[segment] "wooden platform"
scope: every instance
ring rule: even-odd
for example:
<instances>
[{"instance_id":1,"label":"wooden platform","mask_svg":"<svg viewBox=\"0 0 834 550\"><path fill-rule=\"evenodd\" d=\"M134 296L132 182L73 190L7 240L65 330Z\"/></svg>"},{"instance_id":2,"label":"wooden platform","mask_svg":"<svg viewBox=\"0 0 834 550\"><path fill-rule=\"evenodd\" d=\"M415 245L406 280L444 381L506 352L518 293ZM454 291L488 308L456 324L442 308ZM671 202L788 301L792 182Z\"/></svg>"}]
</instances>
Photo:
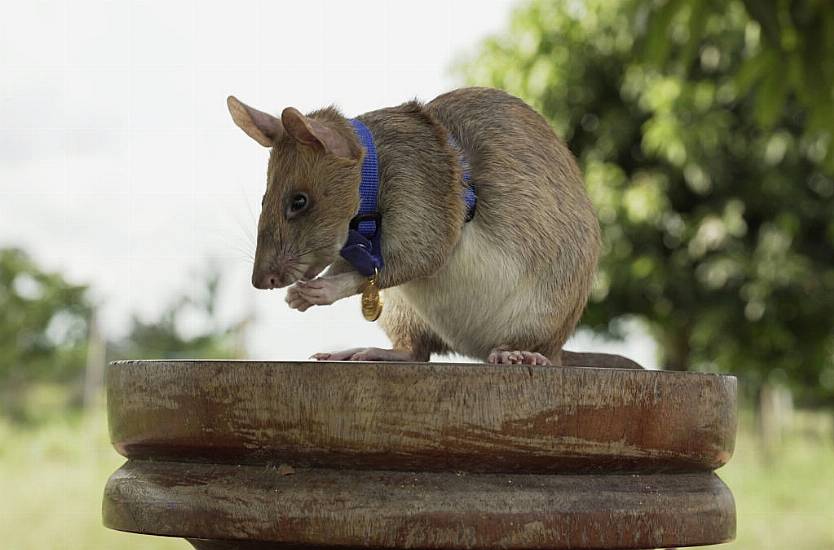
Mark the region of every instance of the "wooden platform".
<instances>
[{"instance_id":1,"label":"wooden platform","mask_svg":"<svg viewBox=\"0 0 834 550\"><path fill-rule=\"evenodd\" d=\"M732 495L712 472L731 458L736 426L736 380L726 376L609 369L436 364L130 361L115 363L108 370L108 407L112 444L130 460L110 478L104 494L104 522L110 528L142 533L186 537L199 549L263 548L648 548L717 543L732 539L736 527Z\"/></svg>"}]
</instances>

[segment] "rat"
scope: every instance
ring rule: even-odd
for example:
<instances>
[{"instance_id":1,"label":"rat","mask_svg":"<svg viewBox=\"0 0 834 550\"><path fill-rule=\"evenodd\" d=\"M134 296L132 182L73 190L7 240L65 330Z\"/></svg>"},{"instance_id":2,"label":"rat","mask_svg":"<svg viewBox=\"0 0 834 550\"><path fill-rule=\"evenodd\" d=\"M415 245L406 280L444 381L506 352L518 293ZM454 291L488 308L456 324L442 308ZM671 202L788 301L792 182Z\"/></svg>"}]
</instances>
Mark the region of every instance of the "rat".
<instances>
[{"instance_id":1,"label":"rat","mask_svg":"<svg viewBox=\"0 0 834 550\"><path fill-rule=\"evenodd\" d=\"M379 322L393 344L391 349L361 348L313 355L319 360L428 362L432 354L456 353L489 363L506 364L642 367L622 356L571 352L561 349L577 325L588 299L601 247L599 224L574 157L540 114L518 98L495 88L465 88L447 92L426 103L411 101L348 119L333 105L305 115L289 106L278 117L256 109L230 96L226 102L234 122L260 145L271 148L251 282L257 289L287 288L287 305L301 312L364 292L372 309L378 304L368 290L381 290L384 301ZM374 226L371 238L357 237L362 224ZM366 202L372 203L372 217L357 218ZM366 175L375 181L370 193L364 191ZM359 252L364 261L344 252L348 249Z\"/></svg>"}]
</instances>

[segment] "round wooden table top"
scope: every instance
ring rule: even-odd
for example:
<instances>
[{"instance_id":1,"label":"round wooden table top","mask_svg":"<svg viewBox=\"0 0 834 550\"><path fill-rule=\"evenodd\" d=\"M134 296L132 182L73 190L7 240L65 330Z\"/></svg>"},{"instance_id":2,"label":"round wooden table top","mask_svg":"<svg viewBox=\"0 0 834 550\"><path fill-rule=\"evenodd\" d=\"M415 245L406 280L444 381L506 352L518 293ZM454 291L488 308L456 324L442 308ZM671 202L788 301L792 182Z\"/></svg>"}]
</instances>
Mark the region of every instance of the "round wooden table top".
<instances>
[{"instance_id":1,"label":"round wooden table top","mask_svg":"<svg viewBox=\"0 0 834 550\"><path fill-rule=\"evenodd\" d=\"M733 451L736 422L736 379L728 376L627 370L510 365L212 361L127 361L111 364L107 378L109 423L113 445L130 460L109 479L104 496L104 524L130 532L185 537L199 550L366 548L481 549L580 549L649 548L719 543L735 536L735 509L731 493L712 471L728 461Z\"/></svg>"},{"instance_id":2,"label":"round wooden table top","mask_svg":"<svg viewBox=\"0 0 834 550\"><path fill-rule=\"evenodd\" d=\"M733 453L736 424L736 379L731 376L634 370L516 365L213 361L125 361L112 364L107 373L108 407L111 439L116 449L127 458L245 464L289 463L300 466L401 470L534 473L643 472L714 470L727 462Z\"/></svg>"}]
</instances>

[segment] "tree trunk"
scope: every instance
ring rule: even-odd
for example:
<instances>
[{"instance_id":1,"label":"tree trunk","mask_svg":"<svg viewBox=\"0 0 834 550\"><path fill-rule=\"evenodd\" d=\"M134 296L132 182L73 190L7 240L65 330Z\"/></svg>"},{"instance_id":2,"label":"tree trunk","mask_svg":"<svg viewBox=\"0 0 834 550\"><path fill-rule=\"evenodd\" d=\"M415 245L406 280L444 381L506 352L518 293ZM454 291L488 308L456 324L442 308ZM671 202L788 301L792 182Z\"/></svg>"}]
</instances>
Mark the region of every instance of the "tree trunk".
<instances>
[{"instance_id":1,"label":"tree trunk","mask_svg":"<svg viewBox=\"0 0 834 550\"><path fill-rule=\"evenodd\" d=\"M782 445L784 436L789 432L793 418L793 397L791 391L786 387L778 384L764 383L759 390L757 412L757 429L764 459L768 463L772 462L777 452Z\"/></svg>"},{"instance_id":2,"label":"tree trunk","mask_svg":"<svg viewBox=\"0 0 834 550\"><path fill-rule=\"evenodd\" d=\"M688 371L690 366L690 357L691 349L690 345L691 331L687 325L682 327L671 327L664 334L662 351L663 357L663 370L682 371Z\"/></svg>"},{"instance_id":3,"label":"tree trunk","mask_svg":"<svg viewBox=\"0 0 834 550\"><path fill-rule=\"evenodd\" d=\"M82 401L84 409L92 409L98 405L103 385L103 380L106 363L106 343L101 333L95 312L90 315L89 323L88 342Z\"/></svg>"}]
</instances>

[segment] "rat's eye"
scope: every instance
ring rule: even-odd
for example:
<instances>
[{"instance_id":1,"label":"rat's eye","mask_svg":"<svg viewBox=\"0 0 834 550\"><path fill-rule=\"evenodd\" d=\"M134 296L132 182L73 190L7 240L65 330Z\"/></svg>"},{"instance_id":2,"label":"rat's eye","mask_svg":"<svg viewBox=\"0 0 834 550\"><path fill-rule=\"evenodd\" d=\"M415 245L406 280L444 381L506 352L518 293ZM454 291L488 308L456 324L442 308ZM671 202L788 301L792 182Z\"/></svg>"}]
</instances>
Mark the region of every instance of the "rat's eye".
<instances>
[{"instance_id":1,"label":"rat's eye","mask_svg":"<svg viewBox=\"0 0 834 550\"><path fill-rule=\"evenodd\" d=\"M308 196L304 193L297 193L292 196L289 206L289 214L293 215L299 213L303 211L307 208L309 204L309 200Z\"/></svg>"}]
</instances>

